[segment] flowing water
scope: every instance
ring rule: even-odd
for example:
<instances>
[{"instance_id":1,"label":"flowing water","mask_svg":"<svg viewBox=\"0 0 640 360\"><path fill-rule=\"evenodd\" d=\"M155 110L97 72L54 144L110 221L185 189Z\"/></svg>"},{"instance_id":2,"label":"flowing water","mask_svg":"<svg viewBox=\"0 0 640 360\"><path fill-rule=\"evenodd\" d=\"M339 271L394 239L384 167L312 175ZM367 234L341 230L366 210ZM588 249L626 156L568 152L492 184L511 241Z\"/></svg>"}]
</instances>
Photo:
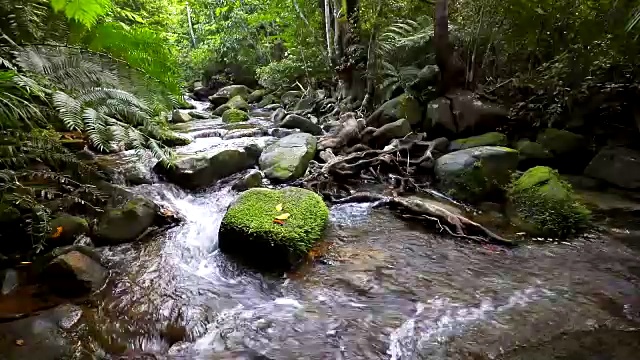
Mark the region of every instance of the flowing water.
<instances>
[{"instance_id":1,"label":"flowing water","mask_svg":"<svg viewBox=\"0 0 640 360\"><path fill-rule=\"evenodd\" d=\"M562 244L528 243L513 249L468 243L398 219L386 210L373 209L367 203L333 206L326 235L327 251L322 257L289 275L263 275L241 266L217 250L217 232L225 209L238 195L223 185L198 192L188 192L169 184L157 183L131 188L180 213L186 221L147 242L103 249L103 254L113 270L107 296L85 309L78 334L86 351L110 354L151 354L160 359L618 359L636 359L640 346L640 237L624 242L598 234ZM191 145L195 148L213 139L201 138Z\"/></svg>"}]
</instances>

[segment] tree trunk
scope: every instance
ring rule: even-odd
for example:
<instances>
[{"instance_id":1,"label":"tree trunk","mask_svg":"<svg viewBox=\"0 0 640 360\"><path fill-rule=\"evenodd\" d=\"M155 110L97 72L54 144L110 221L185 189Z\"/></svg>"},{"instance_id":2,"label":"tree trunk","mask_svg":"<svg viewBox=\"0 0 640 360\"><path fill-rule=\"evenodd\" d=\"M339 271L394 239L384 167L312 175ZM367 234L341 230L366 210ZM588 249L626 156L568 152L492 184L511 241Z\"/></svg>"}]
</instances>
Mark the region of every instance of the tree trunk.
<instances>
[{"instance_id":1,"label":"tree trunk","mask_svg":"<svg viewBox=\"0 0 640 360\"><path fill-rule=\"evenodd\" d=\"M377 8L374 19L374 25L370 35L369 46L367 56L367 85L366 92L361 109L365 112L371 112L374 100L377 70L376 57L376 52L378 29L377 21L382 8L382 0L378 0Z\"/></svg>"},{"instance_id":2,"label":"tree trunk","mask_svg":"<svg viewBox=\"0 0 640 360\"><path fill-rule=\"evenodd\" d=\"M331 63L333 56L333 51L331 37L332 37L331 24L331 11L330 0L324 0L324 10L325 24L325 28L327 47L327 51L329 63Z\"/></svg>"},{"instance_id":3,"label":"tree trunk","mask_svg":"<svg viewBox=\"0 0 640 360\"><path fill-rule=\"evenodd\" d=\"M189 6L188 2L186 2L186 7L188 22L191 39L193 48L195 48L197 45L195 36L193 28L191 14L191 10Z\"/></svg>"},{"instance_id":4,"label":"tree trunk","mask_svg":"<svg viewBox=\"0 0 640 360\"><path fill-rule=\"evenodd\" d=\"M350 98L350 103L360 106L365 94L366 49L360 44L357 31L359 23L359 10L360 0L336 0L336 4L341 10L333 12L336 17L336 41L335 45L336 49L336 70L339 82L338 87L338 95L340 99ZM347 8L341 8L343 4Z\"/></svg>"},{"instance_id":5,"label":"tree trunk","mask_svg":"<svg viewBox=\"0 0 640 360\"><path fill-rule=\"evenodd\" d=\"M435 7L435 17L434 40L436 56L436 61L441 73L441 78L440 91L445 94L453 90L463 87L465 82L465 67L461 59L454 52L453 46L449 40L448 17L448 0L437 0Z\"/></svg>"}]
</instances>

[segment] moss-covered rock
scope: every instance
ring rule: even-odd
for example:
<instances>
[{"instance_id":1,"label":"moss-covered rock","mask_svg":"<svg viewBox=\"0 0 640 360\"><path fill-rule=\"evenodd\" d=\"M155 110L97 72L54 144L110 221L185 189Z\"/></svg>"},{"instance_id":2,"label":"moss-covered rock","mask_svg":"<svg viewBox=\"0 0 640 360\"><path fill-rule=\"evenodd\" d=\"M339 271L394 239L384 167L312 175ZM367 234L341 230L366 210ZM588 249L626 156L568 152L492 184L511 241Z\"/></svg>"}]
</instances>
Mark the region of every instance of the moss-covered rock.
<instances>
[{"instance_id":1,"label":"moss-covered rock","mask_svg":"<svg viewBox=\"0 0 640 360\"><path fill-rule=\"evenodd\" d=\"M518 151L505 147L483 146L452 152L437 159L435 165L435 173L441 189L457 199L474 202L485 200L492 196L500 196L511 179L511 174L516 170L518 162Z\"/></svg>"},{"instance_id":2,"label":"moss-covered rock","mask_svg":"<svg viewBox=\"0 0 640 360\"><path fill-rule=\"evenodd\" d=\"M77 237L83 235L87 235L89 232L89 224L85 219L80 217L63 214L54 218L49 224L51 229L51 233L46 245L57 246L69 245L72 244Z\"/></svg>"},{"instance_id":3,"label":"moss-covered rock","mask_svg":"<svg viewBox=\"0 0 640 360\"><path fill-rule=\"evenodd\" d=\"M235 255L246 260L251 264L260 268L279 269L288 269L300 262L321 238L328 221L329 211L320 196L308 190L290 187L281 190L259 189L251 189L241 194L237 201L231 205L224 217L220 228L219 239L219 247L222 252ZM290 216L280 224L274 222L275 217L287 212ZM282 210L275 209L281 203Z\"/></svg>"},{"instance_id":4,"label":"moss-covered rock","mask_svg":"<svg viewBox=\"0 0 640 360\"><path fill-rule=\"evenodd\" d=\"M515 148L518 150L520 159L519 167L523 169L527 169L533 166L542 165L547 164L553 156L546 148L537 142L533 142L527 139L523 139L518 141Z\"/></svg>"},{"instance_id":5,"label":"moss-covered rock","mask_svg":"<svg viewBox=\"0 0 640 360\"><path fill-rule=\"evenodd\" d=\"M191 118L196 119L209 119L211 116L211 114L207 112L203 111L194 110L190 111L189 110L188 114Z\"/></svg>"},{"instance_id":6,"label":"moss-covered rock","mask_svg":"<svg viewBox=\"0 0 640 360\"><path fill-rule=\"evenodd\" d=\"M516 224L532 235L558 238L562 238L579 233L585 229L589 222L590 212L576 198L570 185L561 179L556 171L548 167L540 166L530 169L517 179L513 181L508 191L508 195L513 214L512 218Z\"/></svg>"},{"instance_id":7,"label":"moss-covered rock","mask_svg":"<svg viewBox=\"0 0 640 360\"><path fill-rule=\"evenodd\" d=\"M467 138L454 140L450 144L449 150L454 151L472 148L482 146L507 146L508 142L507 136L501 133L497 132L490 132L484 134Z\"/></svg>"},{"instance_id":8,"label":"moss-covered rock","mask_svg":"<svg viewBox=\"0 0 640 360\"><path fill-rule=\"evenodd\" d=\"M99 220L95 232L95 241L97 245L114 245L134 241L148 228L153 224L159 211L159 207L151 201L142 197L137 197L128 201L122 207L107 209Z\"/></svg>"},{"instance_id":9,"label":"moss-covered rock","mask_svg":"<svg viewBox=\"0 0 640 360\"><path fill-rule=\"evenodd\" d=\"M322 128L318 125L314 123L310 120L302 116L294 114L289 114L282 121L279 126L283 128L294 129L299 129L303 132L308 133L314 135L322 135Z\"/></svg>"},{"instance_id":10,"label":"moss-covered rock","mask_svg":"<svg viewBox=\"0 0 640 360\"><path fill-rule=\"evenodd\" d=\"M308 167L310 161L314 158L317 147L317 141L315 137L306 133L298 133L287 136L268 146L264 150L259 160L260 169L264 172L267 178L279 182L294 180L304 175Z\"/></svg>"},{"instance_id":11,"label":"moss-covered rock","mask_svg":"<svg viewBox=\"0 0 640 360\"><path fill-rule=\"evenodd\" d=\"M224 104L219 106L211 113L215 116L221 116L228 110L232 108L229 104Z\"/></svg>"},{"instance_id":12,"label":"moss-covered rock","mask_svg":"<svg viewBox=\"0 0 640 360\"><path fill-rule=\"evenodd\" d=\"M270 94L269 94L267 95L266 95L261 99L257 105L259 108L263 108L266 106L276 103L278 100L274 95Z\"/></svg>"},{"instance_id":13,"label":"moss-covered rock","mask_svg":"<svg viewBox=\"0 0 640 360\"><path fill-rule=\"evenodd\" d=\"M214 96L223 97L230 99L236 96L241 96L244 100L248 98L250 93L252 93L251 89L244 85L232 85L221 88Z\"/></svg>"},{"instance_id":14,"label":"moss-covered rock","mask_svg":"<svg viewBox=\"0 0 640 360\"><path fill-rule=\"evenodd\" d=\"M405 119L413 126L422 123L422 108L417 99L414 98L407 94L403 94L386 102L371 115L367 120L367 126L378 128L382 126L400 119Z\"/></svg>"},{"instance_id":15,"label":"moss-covered rock","mask_svg":"<svg viewBox=\"0 0 640 360\"><path fill-rule=\"evenodd\" d=\"M540 144L554 155L559 156L577 153L586 149L586 140L582 135L576 134L569 131L550 128L547 128L538 134L537 141Z\"/></svg>"},{"instance_id":16,"label":"moss-covered rock","mask_svg":"<svg viewBox=\"0 0 640 360\"><path fill-rule=\"evenodd\" d=\"M192 119L190 115L186 112L181 110L174 110L172 113L171 119L172 123L182 123L190 121Z\"/></svg>"},{"instance_id":17,"label":"moss-covered rock","mask_svg":"<svg viewBox=\"0 0 640 360\"><path fill-rule=\"evenodd\" d=\"M299 101L303 94L301 91L286 91L281 97L281 101L284 106L288 108L289 107L294 105Z\"/></svg>"},{"instance_id":18,"label":"moss-covered rock","mask_svg":"<svg viewBox=\"0 0 640 360\"><path fill-rule=\"evenodd\" d=\"M238 109L234 109L232 108L225 111L222 116L222 121L226 123L232 123L243 122L249 120L249 118L248 114L244 111Z\"/></svg>"},{"instance_id":19,"label":"moss-covered rock","mask_svg":"<svg viewBox=\"0 0 640 360\"><path fill-rule=\"evenodd\" d=\"M254 103L259 102L264 98L266 94L266 90L264 89L259 89L254 91L248 96L247 101L250 103Z\"/></svg>"},{"instance_id":20,"label":"moss-covered rock","mask_svg":"<svg viewBox=\"0 0 640 360\"><path fill-rule=\"evenodd\" d=\"M160 140L163 145L170 147L185 146L191 143L191 139L178 133L171 131L165 131L161 133L161 138Z\"/></svg>"},{"instance_id":21,"label":"moss-covered rock","mask_svg":"<svg viewBox=\"0 0 640 360\"><path fill-rule=\"evenodd\" d=\"M227 105L232 109L237 109L245 111L249 111L251 108L249 104L240 96L236 96L232 98L227 102Z\"/></svg>"},{"instance_id":22,"label":"moss-covered rock","mask_svg":"<svg viewBox=\"0 0 640 360\"><path fill-rule=\"evenodd\" d=\"M260 187L262 186L263 175L260 171L255 169L251 169L239 179L232 185L232 189L238 191L242 191L253 188Z\"/></svg>"}]
</instances>

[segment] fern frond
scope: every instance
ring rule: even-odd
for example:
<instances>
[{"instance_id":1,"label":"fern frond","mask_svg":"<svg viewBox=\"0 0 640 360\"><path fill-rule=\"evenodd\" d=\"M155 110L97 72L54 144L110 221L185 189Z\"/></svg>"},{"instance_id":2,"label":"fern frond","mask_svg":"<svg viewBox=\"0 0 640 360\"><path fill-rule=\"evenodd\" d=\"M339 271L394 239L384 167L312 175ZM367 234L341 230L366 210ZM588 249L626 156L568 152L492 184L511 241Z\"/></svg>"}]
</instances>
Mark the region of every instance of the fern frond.
<instances>
[{"instance_id":1,"label":"fern frond","mask_svg":"<svg viewBox=\"0 0 640 360\"><path fill-rule=\"evenodd\" d=\"M54 106L59 113L61 118L68 129L74 131L81 131L85 129L82 112L83 110L82 103L65 93L60 91L53 94L53 102Z\"/></svg>"}]
</instances>

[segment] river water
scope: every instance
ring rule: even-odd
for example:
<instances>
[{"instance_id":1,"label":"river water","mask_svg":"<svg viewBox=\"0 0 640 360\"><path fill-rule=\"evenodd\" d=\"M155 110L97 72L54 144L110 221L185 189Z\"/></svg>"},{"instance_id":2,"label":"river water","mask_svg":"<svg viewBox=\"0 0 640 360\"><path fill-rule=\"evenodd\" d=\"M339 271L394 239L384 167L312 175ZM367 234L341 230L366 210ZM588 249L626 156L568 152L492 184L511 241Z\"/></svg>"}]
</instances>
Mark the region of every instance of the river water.
<instances>
[{"instance_id":1,"label":"river water","mask_svg":"<svg viewBox=\"0 0 640 360\"><path fill-rule=\"evenodd\" d=\"M77 334L83 348L93 353L143 355L160 359L576 359L637 359L640 348L640 237L621 240L597 233L568 243L556 244L529 242L512 249L469 243L399 219L384 209L372 209L369 203L332 206L330 224L325 236L326 254L293 273L282 275L263 275L241 266L217 250L217 232L225 209L238 195L223 185L198 192L186 192L171 184L157 183L132 188L181 214L186 221L147 242L103 249L102 253L113 270L106 296L85 309ZM201 137L196 144L212 140Z\"/></svg>"}]
</instances>

